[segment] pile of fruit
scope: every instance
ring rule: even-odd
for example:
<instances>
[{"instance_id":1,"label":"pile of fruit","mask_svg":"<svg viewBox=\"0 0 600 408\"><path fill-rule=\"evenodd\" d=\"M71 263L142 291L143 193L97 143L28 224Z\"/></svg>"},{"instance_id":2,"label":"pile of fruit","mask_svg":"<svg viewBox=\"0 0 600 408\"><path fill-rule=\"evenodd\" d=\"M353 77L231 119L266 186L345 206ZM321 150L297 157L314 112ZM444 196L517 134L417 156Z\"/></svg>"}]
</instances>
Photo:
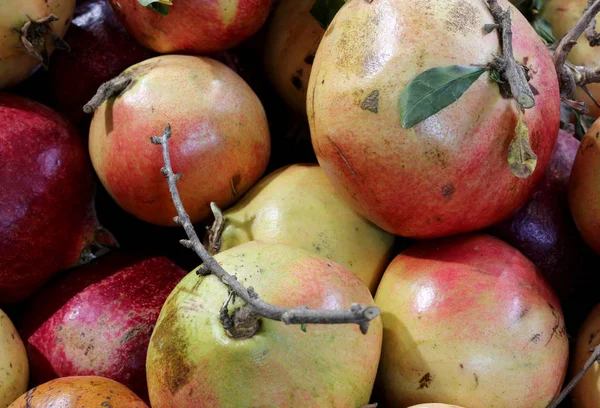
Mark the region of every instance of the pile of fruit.
<instances>
[{"instance_id":1,"label":"pile of fruit","mask_svg":"<svg viewBox=\"0 0 600 408\"><path fill-rule=\"evenodd\" d=\"M0 378L0 408L85 407L141 408L256 407L348 407L495 408L600 407L600 120L600 36L595 29L599 0L108 0L3 0L0 4Z\"/></svg>"}]
</instances>

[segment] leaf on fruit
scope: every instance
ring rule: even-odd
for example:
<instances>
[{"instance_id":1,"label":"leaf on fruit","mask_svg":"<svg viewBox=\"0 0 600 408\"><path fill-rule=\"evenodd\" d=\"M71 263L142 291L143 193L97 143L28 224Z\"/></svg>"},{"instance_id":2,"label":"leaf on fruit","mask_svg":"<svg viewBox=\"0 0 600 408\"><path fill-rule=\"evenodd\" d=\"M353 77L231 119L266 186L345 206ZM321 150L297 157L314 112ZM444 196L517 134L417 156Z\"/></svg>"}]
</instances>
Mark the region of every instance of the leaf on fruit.
<instances>
[{"instance_id":1,"label":"leaf on fruit","mask_svg":"<svg viewBox=\"0 0 600 408\"><path fill-rule=\"evenodd\" d=\"M543 39L546 44L553 44L557 41L553 33L551 26L549 22L546 18L538 17L533 20L533 26L539 36Z\"/></svg>"},{"instance_id":2,"label":"leaf on fruit","mask_svg":"<svg viewBox=\"0 0 600 408\"><path fill-rule=\"evenodd\" d=\"M310 11L311 15L315 18L321 27L322 27L325 31L337 13L346 2L343 0L316 0L313 6Z\"/></svg>"},{"instance_id":3,"label":"leaf on fruit","mask_svg":"<svg viewBox=\"0 0 600 408\"><path fill-rule=\"evenodd\" d=\"M172 0L137 0L141 5L157 12L163 15L168 15L170 7L172 4Z\"/></svg>"},{"instance_id":4,"label":"leaf on fruit","mask_svg":"<svg viewBox=\"0 0 600 408\"><path fill-rule=\"evenodd\" d=\"M487 69L483 67L449 66L431 68L420 74L409 82L400 95L399 105L402 127L408 129L440 111L459 99L462 95Z\"/></svg>"},{"instance_id":5,"label":"leaf on fruit","mask_svg":"<svg viewBox=\"0 0 600 408\"><path fill-rule=\"evenodd\" d=\"M515 132L515 136L509 146L508 160L511 171L516 177L524 179L532 175L536 168L537 164L537 156L533 151L531 147L528 128L523 116L521 109L518 109L519 113L519 117Z\"/></svg>"}]
</instances>

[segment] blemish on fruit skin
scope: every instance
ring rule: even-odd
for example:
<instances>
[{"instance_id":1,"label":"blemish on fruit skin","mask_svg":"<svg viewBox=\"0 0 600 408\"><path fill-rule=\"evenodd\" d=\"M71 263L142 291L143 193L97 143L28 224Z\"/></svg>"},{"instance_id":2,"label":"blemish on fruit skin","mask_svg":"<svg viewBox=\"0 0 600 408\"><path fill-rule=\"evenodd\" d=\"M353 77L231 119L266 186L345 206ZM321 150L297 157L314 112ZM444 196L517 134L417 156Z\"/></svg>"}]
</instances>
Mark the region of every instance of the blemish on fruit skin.
<instances>
[{"instance_id":1,"label":"blemish on fruit skin","mask_svg":"<svg viewBox=\"0 0 600 408\"><path fill-rule=\"evenodd\" d=\"M455 188L453 184L449 183L442 187L442 194L446 199L448 202L452 197L453 193L455 192Z\"/></svg>"},{"instance_id":2,"label":"blemish on fruit skin","mask_svg":"<svg viewBox=\"0 0 600 408\"><path fill-rule=\"evenodd\" d=\"M424 388L428 388L431 383L433 379L433 377L430 373L426 373L419 381L419 386L417 389L419 390Z\"/></svg>"},{"instance_id":3,"label":"blemish on fruit skin","mask_svg":"<svg viewBox=\"0 0 600 408\"><path fill-rule=\"evenodd\" d=\"M371 92L370 92L368 96L364 99L360 106L362 110L367 110L374 113L378 113L379 94L379 90L375 90Z\"/></svg>"}]
</instances>

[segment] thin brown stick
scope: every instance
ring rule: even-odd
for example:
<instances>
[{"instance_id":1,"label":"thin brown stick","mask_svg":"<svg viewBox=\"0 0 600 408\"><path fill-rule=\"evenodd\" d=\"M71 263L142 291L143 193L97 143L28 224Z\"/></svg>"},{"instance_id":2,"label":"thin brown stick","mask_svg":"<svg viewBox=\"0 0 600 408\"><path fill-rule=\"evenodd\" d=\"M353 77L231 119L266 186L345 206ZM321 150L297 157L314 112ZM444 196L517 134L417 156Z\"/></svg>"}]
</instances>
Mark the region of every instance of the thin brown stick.
<instances>
[{"instance_id":1,"label":"thin brown stick","mask_svg":"<svg viewBox=\"0 0 600 408\"><path fill-rule=\"evenodd\" d=\"M84 105L83 110L85 113L90 114L100 107L107 99L121 94L131 83L133 79L131 75L120 75L102 84L92 99Z\"/></svg>"},{"instance_id":2,"label":"thin brown stick","mask_svg":"<svg viewBox=\"0 0 600 408\"><path fill-rule=\"evenodd\" d=\"M584 34L586 37L590 46L594 47L600 45L600 35L596 31L596 21L594 17L590 23L586 29L585 28Z\"/></svg>"},{"instance_id":3,"label":"thin brown stick","mask_svg":"<svg viewBox=\"0 0 600 408\"><path fill-rule=\"evenodd\" d=\"M202 244L195 231L190 219L183 206L176 184L181 177L173 172L168 145L168 141L171 137L171 126L167 125L162 136L156 136L151 138L152 143L162 145L164 165L161 171L167 180L171 195L178 214L175 221L184 227L189 240L182 240L181 244L190 249L194 250L211 272L215 275L249 306L255 314L272 320L281 321L287 324L358 324L363 334L367 333L371 321L380 315L380 309L375 306L365 306L354 303L350 310L316 310L305 307L287 308L272 305L262 300L252 287L246 288L233 276L226 272L222 267L208 252Z\"/></svg>"},{"instance_id":4,"label":"thin brown stick","mask_svg":"<svg viewBox=\"0 0 600 408\"><path fill-rule=\"evenodd\" d=\"M592 22L600 10L600 0L590 0L587 8L584 12L581 18L573 28L559 41L554 50L553 57L555 67L559 81L561 92L561 97L568 99L572 99L576 86L582 86L592 82L598 82L600 78L587 71L584 67L576 67L570 66L566 63L568 55L582 34L591 27L593 27Z\"/></svg>"},{"instance_id":5,"label":"thin brown stick","mask_svg":"<svg viewBox=\"0 0 600 408\"><path fill-rule=\"evenodd\" d=\"M529 84L524 66L515 60L514 55L512 41L512 34L511 9L503 10L496 0L487 0L490 11L498 27L497 28L501 34L502 56L495 57L492 67L502 73L509 85L512 96L514 97L522 108L529 109L535 105L535 99Z\"/></svg>"},{"instance_id":6,"label":"thin brown stick","mask_svg":"<svg viewBox=\"0 0 600 408\"><path fill-rule=\"evenodd\" d=\"M594 363L600 361L600 345L597 345L592 351L592 353L589 358L586 362L583 367L577 374L568 384L559 395L547 408L556 408L573 389Z\"/></svg>"}]
</instances>

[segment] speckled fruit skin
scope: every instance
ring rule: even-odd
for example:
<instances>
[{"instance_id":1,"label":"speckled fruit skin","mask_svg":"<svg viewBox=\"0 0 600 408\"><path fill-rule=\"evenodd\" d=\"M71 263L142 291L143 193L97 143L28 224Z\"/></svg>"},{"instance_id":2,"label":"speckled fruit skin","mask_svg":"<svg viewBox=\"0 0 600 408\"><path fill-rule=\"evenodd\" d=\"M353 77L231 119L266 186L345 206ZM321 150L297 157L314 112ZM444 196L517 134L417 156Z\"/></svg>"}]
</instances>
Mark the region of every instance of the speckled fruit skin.
<instances>
[{"instance_id":1,"label":"speckled fruit skin","mask_svg":"<svg viewBox=\"0 0 600 408\"><path fill-rule=\"evenodd\" d=\"M267 36L265 40L265 69L270 81L278 92L295 111L302 113L306 113L306 100L308 84L314 58L321 39L325 32L309 12L316 0L281 0L276 8L270 21Z\"/></svg>"},{"instance_id":2,"label":"speckled fruit skin","mask_svg":"<svg viewBox=\"0 0 600 408\"><path fill-rule=\"evenodd\" d=\"M600 303L589 314L580 329L577 339L573 358L571 362L570 372L571 376L575 376L582 368L591 355L591 350L600 343ZM597 361L590 368L573 390L571 396L574 408L596 408L600 399L600 365Z\"/></svg>"},{"instance_id":3,"label":"speckled fruit skin","mask_svg":"<svg viewBox=\"0 0 600 408\"><path fill-rule=\"evenodd\" d=\"M115 381L101 377L93 376L73 376L53 380L31 389L14 402L9 408L59 408L103 407L126 408L149 408L141 399L125 386Z\"/></svg>"},{"instance_id":4,"label":"speckled fruit skin","mask_svg":"<svg viewBox=\"0 0 600 408\"><path fill-rule=\"evenodd\" d=\"M118 97L105 102L95 113L90 128L89 149L93 165L103 185L122 208L144 221L160 225L175 225L172 218L177 215L165 179L160 170L164 164L161 147L150 143L150 137L161 135L166 125L171 123L172 135L169 144L172 163L175 172L184 174L178 186L185 207L193 222L199 222L210 214L210 202L214 201L222 208L226 208L240 198L260 177L266 168L270 153L270 139L267 119L261 102L248 85L233 71L222 63L203 57L171 55L152 58L129 68L126 72L135 72L134 83Z\"/></svg>"},{"instance_id":5,"label":"speckled fruit skin","mask_svg":"<svg viewBox=\"0 0 600 408\"><path fill-rule=\"evenodd\" d=\"M219 312L228 296L228 290L213 274L202 278L192 271L174 290L163 307L150 343L147 360L148 384L152 408L254 407L258 406L289 407L361 407L368 403L376 373L381 349L381 321L379 316L372 322L366 335L362 335L357 325L308 325L304 333L299 326L262 319L259 332L247 340L228 338L219 320ZM284 307L306 306L319 309L349 308L353 302L372 306L373 300L366 286L354 275L336 263L302 249L253 241L220 253L216 257L223 267L247 286L254 287L263 300ZM242 306L243 302L236 300L230 307L230 312Z\"/></svg>"},{"instance_id":6,"label":"speckled fruit skin","mask_svg":"<svg viewBox=\"0 0 600 408\"><path fill-rule=\"evenodd\" d=\"M39 20L53 14L59 19L51 24L52 31L61 38L65 35L70 23L75 7L75 0L2 0L2 13L0 13L0 35L2 39L0 47L0 90L17 84L30 76L41 63L28 53L21 42L19 30L30 19L34 21ZM53 45L46 48L52 53Z\"/></svg>"},{"instance_id":7,"label":"speckled fruit skin","mask_svg":"<svg viewBox=\"0 0 600 408\"><path fill-rule=\"evenodd\" d=\"M79 263L82 254L94 243L96 231L100 231L93 204L93 173L82 138L70 124L57 113L42 105L30 100L6 94L0 94L0 121L3 125L0 131L0 226L0 304L21 301L32 293L54 274Z\"/></svg>"},{"instance_id":8,"label":"speckled fruit skin","mask_svg":"<svg viewBox=\"0 0 600 408\"><path fill-rule=\"evenodd\" d=\"M71 25L64 39L71 48L70 52L59 52L54 55L49 70L49 84L54 107L68 118L73 124L87 126L91 117L85 114L82 108L94 95L100 85L116 76L131 65L152 57L153 53L137 44L115 16L107 0L86 0L77 4Z\"/></svg>"},{"instance_id":9,"label":"speckled fruit skin","mask_svg":"<svg viewBox=\"0 0 600 408\"><path fill-rule=\"evenodd\" d=\"M117 16L139 43L146 47L163 54L181 52L197 54L220 51L233 47L257 32L264 23L271 9L272 0L241 0L219 1L196 0L174 1L167 16L146 8L136 0L109 0Z\"/></svg>"},{"instance_id":10,"label":"speckled fruit skin","mask_svg":"<svg viewBox=\"0 0 600 408\"><path fill-rule=\"evenodd\" d=\"M160 257L139 258L120 254L110 254L93 263L58 277L33 296L25 307L22 332L29 356L33 384L39 384L57 377L95 375L113 379L127 386L140 396L147 399L145 364L146 352L152 331L164 301L180 280L186 275L185 271L166 258Z\"/></svg>"},{"instance_id":11,"label":"speckled fruit skin","mask_svg":"<svg viewBox=\"0 0 600 408\"><path fill-rule=\"evenodd\" d=\"M15 327L9 317L0 309L0 408L6 408L22 394L27 390L29 375L29 366L26 351L23 343Z\"/></svg>"},{"instance_id":12,"label":"speckled fruit skin","mask_svg":"<svg viewBox=\"0 0 600 408\"><path fill-rule=\"evenodd\" d=\"M597 120L588 131L580 143L579 150L574 163L569 183L568 199L572 214L581 235L587 244L596 252L600 254L600 120Z\"/></svg>"},{"instance_id":13,"label":"speckled fruit skin","mask_svg":"<svg viewBox=\"0 0 600 408\"><path fill-rule=\"evenodd\" d=\"M442 404L436 403L432 403L430 404L423 404L415 405L409 408L462 408L455 405Z\"/></svg>"},{"instance_id":14,"label":"speckled fruit skin","mask_svg":"<svg viewBox=\"0 0 600 408\"><path fill-rule=\"evenodd\" d=\"M406 406L428 402L455 404L471 408L545 408L560 390L565 374L568 358L568 344L561 308L555 295L531 262L515 249L496 238L482 234L461 236L419 243L398 255L385 272L374 299L382 312L384 335L381 363L377 382L386 406Z\"/></svg>"},{"instance_id":15,"label":"speckled fruit skin","mask_svg":"<svg viewBox=\"0 0 600 408\"><path fill-rule=\"evenodd\" d=\"M542 9L541 15L548 20L555 36L558 39L562 38L580 19L588 4L588 0L546 0ZM596 47L591 47L583 34L578 40L568 56L568 61L576 65L584 66L593 69L597 68L600 63L600 50ZM577 88L574 96L576 99L585 101L589 111L588 115L597 118L600 116L600 110L586 93L582 89ZM592 83L587 86L597 101L600 97L600 84ZM600 17L596 16L596 24L600 24Z\"/></svg>"},{"instance_id":16,"label":"speckled fruit skin","mask_svg":"<svg viewBox=\"0 0 600 408\"><path fill-rule=\"evenodd\" d=\"M542 178L535 188L532 196L526 204L513 213L509 219L491 228L490 233L502 239L520 251L538 267L562 302L567 300L573 292L575 277L582 264L583 252L583 244L571 215L567 195L570 174L579 146L579 141L567 132L560 130L553 154Z\"/></svg>"},{"instance_id":17,"label":"speckled fruit skin","mask_svg":"<svg viewBox=\"0 0 600 408\"><path fill-rule=\"evenodd\" d=\"M315 164L297 164L284 167L270 174L254 186L236 205L224 212L225 224L222 236L222 251L253 240L276 244L284 244L304 249L323 256L338 263L357 275L369 288L374 293L381 277L390 260L395 239L393 235L382 230L359 215L338 195L319 166Z\"/></svg>"},{"instance_id":18,"label":"speckled fruit skin","mask_svg":"<svg viewBox=\"0 0 600 408\"><path fill-rule=\"evenodd\" d=\"M486 35L481 27L494 22L485 2L478 0L378 0L373 2L352 1L342 8L331 23L318 49L309 83L307 107L313 145L320 164L336 188L356 210L381 227L398 235L417 238L440 237L487 227L506 218L529 198L533 188L542 175L553 150L559 127L559 95L558 84L551 58L542 41L522 15L505 0L498 1L503 8L511 7L515 57L530 67L531 83L537 91L535 107L525 112L533 150L539 156L536 171L528 179L520 179L513 175L508 164L508 147L514 136L518 117L515 101L501 97L497 84L485 73L453 104L409 130L402 129L400 121L399 98L407 83L425 70L439 66L486 64L501 52L497 33Z\"/></svg>"}]
</instances>

